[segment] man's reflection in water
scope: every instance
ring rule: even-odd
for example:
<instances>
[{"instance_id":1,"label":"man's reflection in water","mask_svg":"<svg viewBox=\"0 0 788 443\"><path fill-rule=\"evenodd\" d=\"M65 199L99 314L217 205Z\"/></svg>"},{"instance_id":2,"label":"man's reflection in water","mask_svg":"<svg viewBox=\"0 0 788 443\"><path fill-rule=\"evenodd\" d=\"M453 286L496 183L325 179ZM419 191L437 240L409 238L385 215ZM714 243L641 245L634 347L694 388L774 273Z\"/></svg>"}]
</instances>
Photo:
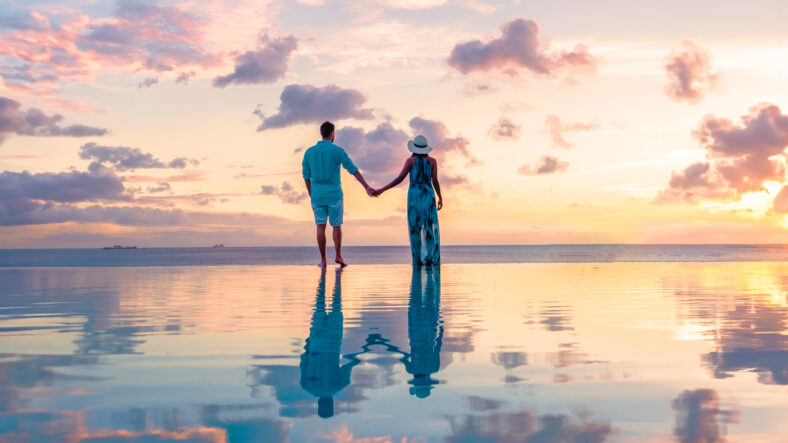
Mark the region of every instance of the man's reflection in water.
<instances>
[{"instance_id":1,"label":"man's reflection in water","mask_svg":"<svg viewBox=\"0 0 788 443\"><path fill-rule=\"evenodd\" d=\"M317 290L315 308L312 318L309 337L306 341L305 350L301 356L300 369L301 373L300 384L302 388L318 398L318 415L323 418L333 417L334 413L333 397L339 392L350 384L352 368L360 362L355 356L351 357L351 362L341 365L342 356L340 355L343 335L343 317L341 303L341 269L337 269L330 313L326 309L326 302L325 291L326 282L325 269L323 269L320 278Z\"/></svg>"},{"instance_id":2,"label":"man's reflection in water","mask_svg":"<svg viewBox=\"0 0 788 443\"><path fill-rule=\"evenodd\" d=\"M444 330L443 326L440 322L440 268L413 266L408 314L408 333L411 352L402 359L408 373L413 374L413 379L408 382L412 385L409 390L410 394L423 398L429 396L434 385L440 383L430 376L440 370L440 354ZM422 286L422 273L426 273L426 285Z\"/></svg>"}]
</instances>

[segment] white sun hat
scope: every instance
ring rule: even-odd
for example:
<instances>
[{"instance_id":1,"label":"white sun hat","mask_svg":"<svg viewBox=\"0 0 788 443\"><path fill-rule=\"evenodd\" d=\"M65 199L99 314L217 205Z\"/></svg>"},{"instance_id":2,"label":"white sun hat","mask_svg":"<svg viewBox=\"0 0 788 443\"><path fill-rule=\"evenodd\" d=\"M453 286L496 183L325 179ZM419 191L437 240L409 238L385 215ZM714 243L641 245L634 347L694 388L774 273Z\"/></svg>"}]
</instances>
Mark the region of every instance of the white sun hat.
<instances>
[{"instance_id":1,"label":"white sun hat","mask_svg":"<svg viewBox=\"0 0 788 443\"><path fill-rule=\"evenodd\" d=\"M418 154L427 154L432 151L432 147L428 146L427 138L422 135L418 135L418 136L408 142L408 149L412 152Z\"/></svg>"}]
</instances>

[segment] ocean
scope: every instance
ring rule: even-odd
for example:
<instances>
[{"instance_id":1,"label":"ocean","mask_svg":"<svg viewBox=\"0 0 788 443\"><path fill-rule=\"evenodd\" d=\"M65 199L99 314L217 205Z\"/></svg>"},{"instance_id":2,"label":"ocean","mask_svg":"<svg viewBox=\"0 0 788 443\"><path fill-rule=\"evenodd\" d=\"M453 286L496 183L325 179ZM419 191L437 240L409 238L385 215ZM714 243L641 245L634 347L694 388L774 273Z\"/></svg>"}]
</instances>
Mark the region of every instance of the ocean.
<instances>
[{"instance_id":1,"label":"ocean","mask_svg":"<svg viewBox=\"0 0 788 443\"><path fill-rule=\"evenodd\" d=\"M345 257L353 266L317 268L315 248L201 248L0 250L0 442L98 441L327 443L332 442L624 442L703 441L784 442L788 429L788 261L783 246L601 245L446 246L442 267L412 267L407 247L347 247Z\"/></svg>"},{"instance_id":2,"label":"ocean","mask_svg":"<svg viewBox=\"0 0 788 443\"><path fill-rule=\"evenodd\" d=\"M442 260L443 264L500 263L594 263L617 262L751 262L788 261L788 246L781 245L615 245L514 245L442 246ZM0 249L0 267L113 267L158 266L315 265L319 260L316 247L235 247L213 248L149 248L106 250L100 248L86 249ZM347 246L342 253L349 264L408 264L412 261L408 246ZM328 256L333 257L333 248L328 247Z\"/></svg>"}]
</instances>

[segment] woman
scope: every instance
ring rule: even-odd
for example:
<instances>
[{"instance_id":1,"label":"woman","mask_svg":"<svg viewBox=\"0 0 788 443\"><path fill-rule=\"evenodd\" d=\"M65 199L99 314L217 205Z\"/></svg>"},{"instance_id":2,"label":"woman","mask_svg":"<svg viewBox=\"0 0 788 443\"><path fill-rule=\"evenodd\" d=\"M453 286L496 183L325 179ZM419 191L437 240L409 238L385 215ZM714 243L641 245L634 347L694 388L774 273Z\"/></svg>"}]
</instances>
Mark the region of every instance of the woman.
<instances>
[{"instance_id":1,"label":"woman","mask_svg":"<svg viewBox=\"0 0 788 443\"><path fill-rule=\"evenodd\" d=\"M407 211L411 250L413 259L413 265L423 266L440 265L440 251L439 228L437 213L442 207L442 197L437 174L437 160L427 154L433 149L428 144L426 137L420 135L408 142L408 149L413 153L411 157L407 159L399 175L390 183L375 191L373 195L379 195L401 183L408 174L410 174L410 184L407 203ZM438 197L436 206L435 193Z\"/></svg>"}]
</instances>

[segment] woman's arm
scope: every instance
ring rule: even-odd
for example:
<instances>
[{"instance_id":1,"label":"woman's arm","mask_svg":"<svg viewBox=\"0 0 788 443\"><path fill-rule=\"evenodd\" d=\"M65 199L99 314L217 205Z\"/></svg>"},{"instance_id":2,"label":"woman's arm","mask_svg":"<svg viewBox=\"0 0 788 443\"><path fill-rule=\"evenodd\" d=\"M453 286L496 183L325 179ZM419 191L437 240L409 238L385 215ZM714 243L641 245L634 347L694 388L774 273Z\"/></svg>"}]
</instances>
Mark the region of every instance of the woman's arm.
<instances>
[{"instance_id":1,"label":"woman's arm","mask_svg":"<svg viewBox=\"0 0 788 443\"><path fill-rule=\"evenodd\" d=\"M409 158L405 163L401 171L397 177L388 184L381 188L377 190L376 194L378 195L381 194L387 190L396 186L401 183L404 179L409 173L412 167L414 162L412 158Z\"/></svg>"},{"instance_id":2,"label":"woman's arm","mask_svg":"<svg viewBox=\"0 0 788 443\"><path fill-rule=\"evenodd\" d=\"M442 202L442 198L440 184L438 179L438 175L437 160L434 160L433 163L432 184L435 191L438 197L437 206L438 210L442 209L443 204Z\"/></svg>"}]
</instances>

